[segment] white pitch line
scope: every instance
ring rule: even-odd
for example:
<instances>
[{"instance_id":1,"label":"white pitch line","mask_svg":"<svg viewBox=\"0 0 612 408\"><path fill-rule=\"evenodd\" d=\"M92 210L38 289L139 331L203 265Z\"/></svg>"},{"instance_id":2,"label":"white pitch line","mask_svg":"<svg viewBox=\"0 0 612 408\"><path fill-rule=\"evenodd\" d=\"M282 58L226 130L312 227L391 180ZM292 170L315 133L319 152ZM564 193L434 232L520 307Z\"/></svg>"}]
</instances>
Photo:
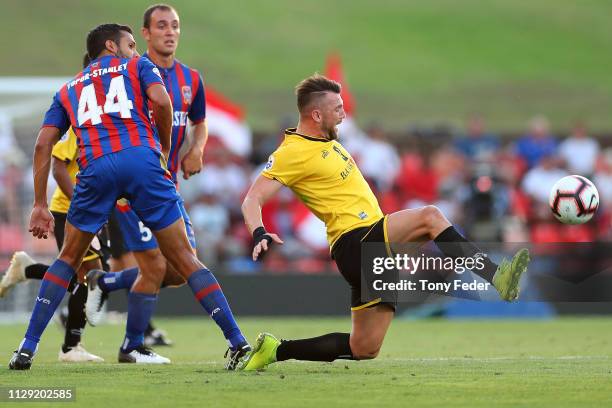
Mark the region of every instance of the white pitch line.
<instances>
[{"instance_id":1,"label":"white pitch line","mask_svg":"<svg viewBox=\"0 0 612 408\"><path fill-rule=\"evenodd\" d=\"M417 358L419 357L411 358L397 358L385 359L388 360L401 362L438 361L474 361L478 362L514 360L599 360L603 359L606 360L610 358L610 356L554 356L550 357L540 356L526 356L522 357L487 357L483 358L473 357L429 357Z\"/></svg>"}]
</instances>

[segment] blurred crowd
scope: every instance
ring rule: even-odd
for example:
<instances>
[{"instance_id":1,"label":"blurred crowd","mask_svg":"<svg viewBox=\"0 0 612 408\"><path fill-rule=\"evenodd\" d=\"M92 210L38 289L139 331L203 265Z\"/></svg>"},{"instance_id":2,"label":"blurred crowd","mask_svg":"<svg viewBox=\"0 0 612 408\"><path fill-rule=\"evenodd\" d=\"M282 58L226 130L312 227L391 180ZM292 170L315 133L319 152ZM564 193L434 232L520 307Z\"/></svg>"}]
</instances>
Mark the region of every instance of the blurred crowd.
<instances>
[{"instance_id":1,"label":"blurred crowd","mask_svg":"<svg viewBox=\"0 0 612 408\"><path fill-rule=\"evenodd\" d=\"M583 242L612 240L612 147L605 147L591 135L586 123L576 123L569 135L553 135L546 117L535 117L527 124L524 136L504 138L488 129L482 117L469 117L462 131L442 129L411 129L401 135L389 135L381 124L372 123L363 131L341 130L342 141L354 158L376 194L384 213L431 204L435 205L472 240L483 242ZM232 153L212 134L206 149L204 171L180 185L196 233L200 255L207 264L232 273L303 273L312 274L333 272L324 227L289 190L284 189L264 207L263 218L267 229L280 235L285 242L256 264L250 260L251 238L244 226L240 210L242 198L271 153L282 140L282 132L271 135L259 135L248 158ZM7 154L11 149L7 137L0 135L0 152L5 152L0 161L0 259L7 259L12 251L33 246L37 252L55 254L55 246L34 241L27 235L27 221L32 197L31 164L23 154ZM601 206L594 219L587 224L574 226L563 225L553 218L548 203L549 192L556 181L567 174L579 174L592 180L599 190Z\"/></svg>"}]
</instances>

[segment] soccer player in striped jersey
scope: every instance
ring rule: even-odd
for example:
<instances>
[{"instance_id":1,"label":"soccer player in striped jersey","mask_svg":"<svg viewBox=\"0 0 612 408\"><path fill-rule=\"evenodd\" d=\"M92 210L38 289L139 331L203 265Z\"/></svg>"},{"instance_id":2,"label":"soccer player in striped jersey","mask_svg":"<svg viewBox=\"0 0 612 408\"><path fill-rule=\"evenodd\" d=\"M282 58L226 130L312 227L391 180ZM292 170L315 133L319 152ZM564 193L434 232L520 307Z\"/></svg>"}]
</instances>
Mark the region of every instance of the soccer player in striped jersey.
<instances>
[{"instance_id":1,"label":"soccer player in striped jersey","mask_svg":"<svg viewBox=\"0 0 612 408\"><path fill-rule=\"evenodd\" d=\"M203 150L207 139L207 134L203 80L198 72L175 59L175 55L180 34L180 22L177 12L170 6L163 4L155 4L144 12L142 33L147 43L148 51L143 55L155 63L161 74L171 99L173 107L172 140L168 163L168 168L174 182L178 185L178 172L181 167L185 179L201 171ZM135 290L183 285L184 281L164 258L152 233L140 220L130 206L130 202L125 199L118 201L114 214L123 235L124 247L135 257L136 263L123 270L105 274L100 271L92 272L89 277L90 294L86 308L88 320L96 325L102 318L103 304L108 293L122 289L129 289L136 283ZM143 339L140 335L129 335L124 342L119 354L119 361L131 363L150 363L149 359L135 352L125 353L126 348L138 346ZM182 199L179 204L191 246L195 249L195 236ZM183 159L179 162L179 153L186 139L188 120L192 123L191 135L193 141ZM150 272L145 275L139 273L139 268Z\"/></svg>"},{"instance_id":2,"label":"soccer player in striped jersey","mask_svg":"<svg viewBox=\"0 0 612 408\"><path fill-rule=\"evenodd\" d=\"M46 115L35 146L33 171L35 196L29 229L36 238L46 238L53 227L53 218L48 209L46 195L51 148L71 125L77 136L79 148L79 172L67 218L65 242L59 256L50 266L43 279L25 336L9 363L9 368L21 370L30 368L42 334L65 292L95 234L106 222L118 199L126 198L145 225L153 232L164 255L189 284L194 294L208 314L215 314L215 321L222 326L232 350L244 348L246 343L218 283L212 274L195 256L189 243L178 203L180 199L166 165L170 149L172 122L172 104L157 68L146 57L134 58L136 44L130 28L116 24L103 24L90 31L87 37L87 51L93 62L57 92ZM135 327L137 332L149 322L156 299L156 291L138 292L131 290L128 302L131 313L127 328ZM149 102L155 119L154 126L149 117Z\"/></svg>"},{"instance_id":3,"label":"soccer player in striped jersey","mask_svg":"<svg viewBox=\"0 0 612 408\"><path fill-rule=\"evenodd\" d=\"M147 52L143 55L156 64L164 80L165 85L172 100L174 111L172 133L172 145L169 156L168 167L174 181L178 186L178 173L181 168L184 180L201 171L203 151L207 137L204 85L201 76L197 71L178 61L175 57L180 35L180 20L177 12L172 6L157 3L146 10L143 17L142 34L147 43ZM89 321L98 322L101 317L103 300L108 292L131 287L137 291L168 286L180 286L185 282L165 260L154 237L131 208L128 200L123 200L118 203L115 213L122 231L126 248L132 252L141 271L148 270L148 274L140 273L137 267L118 272L106 274L94 270L88 277L90 292L86 309ZM119 362L138 363L150 363L149 359L134 352L126 354L126 349L137 347L144 341L144 327L140 333L127 333L119 354ZM195 234L181 198L179 204L190 242L195 254ZM233 369L247 349L230 349L226 368ZM188 121L192 124L192 142L183 158L178 157L185 141ZM212 318L223 328L221 323L213 313ZM228 339L231 334L224 331Z\"/></svg>"},{"instance_id":4,"label":"soccer player in striped jersey","mask_svg":"<svg viewBox=\"0 0 612 408\"><path fill-rule=\"evenodd\" d=\"M67 289L70 294L66 315L62 310L60 317L65 333L64 341L59 351L58 358L60 362L102 362L102 358L87 351L80 342L86 323L86 319L84 309L87 296L87 289L83 282L87 271L102 268L103 255L101 249L100 240L96 237L89 248L77 273L70 281ZM52 151L52 173L57 185L52 197L49 208L54 218L54 235L58 249L62 249L66 217L69 208L78 169L77 159L78 151L76 136L74 130L70 129L55 145ZM42 280L49 265L37 263L26 253L18 250L13 256L8 269L0 282L0 297L4 297L15 284L31 279ZM86 53L83 59L83 68L88 67L90 60Z\"/></svg>"}]
</instances>

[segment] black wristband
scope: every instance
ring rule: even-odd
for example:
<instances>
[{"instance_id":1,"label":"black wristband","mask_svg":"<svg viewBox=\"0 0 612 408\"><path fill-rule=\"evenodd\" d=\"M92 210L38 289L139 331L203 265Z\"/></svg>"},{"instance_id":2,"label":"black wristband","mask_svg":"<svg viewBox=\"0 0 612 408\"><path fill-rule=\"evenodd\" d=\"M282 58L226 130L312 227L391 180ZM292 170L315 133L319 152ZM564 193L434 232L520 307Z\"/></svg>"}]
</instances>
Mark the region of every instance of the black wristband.
<instances>
[{"instance_id":1,"label":"black wristband","mask_svg":"<svg viewBox=\"0 0 612 408\"><path fill-rule=\"evenodd\" d=\"M253 231L253 238L255 241L259 241L258 237L259 238L267 233L264 227L262 226L258 227Z\"/></svg>"},{"instance_id":2,"label":"black wristband","mask_svg":"<svg viewBox=\"0 0 612 408\"><path fill-rule=\"evenodd\" d=\"M253 232L254 245L258 245L261 241L266 240L269 245L273 240L272 239L267 233L264 227L263 226L255 229Z\"/></svg>"}]
</instances>

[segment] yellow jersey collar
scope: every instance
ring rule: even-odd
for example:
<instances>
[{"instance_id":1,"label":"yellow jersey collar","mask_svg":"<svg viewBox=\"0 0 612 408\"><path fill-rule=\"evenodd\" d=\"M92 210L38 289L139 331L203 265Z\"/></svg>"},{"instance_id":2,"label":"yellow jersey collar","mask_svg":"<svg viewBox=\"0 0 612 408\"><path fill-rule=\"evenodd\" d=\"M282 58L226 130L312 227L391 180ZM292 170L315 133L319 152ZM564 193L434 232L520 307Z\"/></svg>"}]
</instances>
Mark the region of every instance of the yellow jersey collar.
<instances>
[{"instance_id":1,"label":"yellow jersey collar","mask_svg":"<svg viewBox=\"0 0 612 408\"><path fill-rule=\"evenodd\" d=\"M297 132L297 128L289 128L285 130L285 135L287 136L291 135L295 135L303 138L308 140L320 142L328 142L331 140L318 137L315 137L302 134Z\"/></svg>"}]
</instances>

